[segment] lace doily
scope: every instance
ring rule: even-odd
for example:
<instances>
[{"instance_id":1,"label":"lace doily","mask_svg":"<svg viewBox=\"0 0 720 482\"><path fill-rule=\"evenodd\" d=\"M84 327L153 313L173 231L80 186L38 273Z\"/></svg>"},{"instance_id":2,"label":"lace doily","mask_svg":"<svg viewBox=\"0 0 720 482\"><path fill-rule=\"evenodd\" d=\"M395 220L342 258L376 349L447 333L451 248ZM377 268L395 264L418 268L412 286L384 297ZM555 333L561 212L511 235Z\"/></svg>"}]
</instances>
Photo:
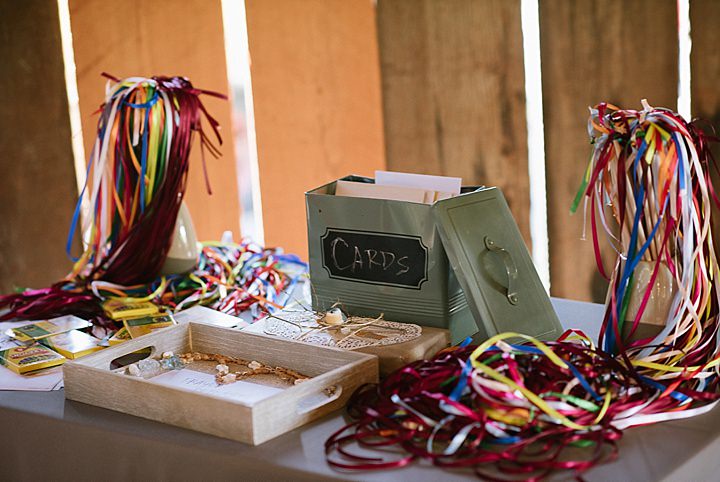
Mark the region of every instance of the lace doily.
<instances>
[{"instance_id":1,"label":"lace doily","mask_svg":"<svg viewBox=\"0 0 720 482\"><path fill-rule=\"evenodd\" d=\"M388 321L380 319L363 327L358 324L372 322L373 318L365 318L351 317L346 324L328 327L318 323L318 316L314 311L303 310L301 311L283 311L266 318L265 333L271 335L303 341L315 344L353 350L365 347L391 345L410 341L419 337L423 329L418 325Z\"/></svg>"}]
</instances>

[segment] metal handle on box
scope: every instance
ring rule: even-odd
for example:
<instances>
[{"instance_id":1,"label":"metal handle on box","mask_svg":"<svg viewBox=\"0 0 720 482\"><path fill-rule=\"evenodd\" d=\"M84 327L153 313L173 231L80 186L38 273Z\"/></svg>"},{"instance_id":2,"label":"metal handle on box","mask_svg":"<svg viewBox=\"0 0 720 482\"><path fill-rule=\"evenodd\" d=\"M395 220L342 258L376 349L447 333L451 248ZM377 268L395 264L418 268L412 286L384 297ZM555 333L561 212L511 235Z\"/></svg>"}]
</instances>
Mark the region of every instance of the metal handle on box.
<instances>
[{"instance_id":1,"label":"metal handle on box","mask_svg":"<svg viewBox=\"0 0 720 482\"><path fill-rule=\"evenodd\" d=\"M490 252L498 255L501 259L504 265L508 280L506 288L506 297L511 304L516 305L519 300L515 284L518 276L518 272L516 264L511 255L508 251L500 246L493 240L489 237L485 235L484 242L486 247Z\"/></svg>"}]
</instances>

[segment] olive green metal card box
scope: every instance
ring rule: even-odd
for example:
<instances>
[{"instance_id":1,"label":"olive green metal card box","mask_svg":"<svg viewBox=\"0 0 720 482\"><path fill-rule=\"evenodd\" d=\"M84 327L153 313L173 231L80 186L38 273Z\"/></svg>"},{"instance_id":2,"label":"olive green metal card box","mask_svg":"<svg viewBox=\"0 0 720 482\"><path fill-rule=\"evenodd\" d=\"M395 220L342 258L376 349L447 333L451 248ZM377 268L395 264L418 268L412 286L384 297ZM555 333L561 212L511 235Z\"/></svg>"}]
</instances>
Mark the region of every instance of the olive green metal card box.
<instances>
[{"instance_id":1,"label":"olive green metal card box","mask_svg":"<svg viewBox=\"0 0 720 482\"><path fill-rule=\"evenodd\" d=\"M339 301L348 313L360 316L376 316L382 313L386 319L449 329L454 344L469 336L484 339L498 333L512 331L548 340L560 335L561 327L501 191L495 187L465 187L459 196L437 202L432 205L401 201L334 196L336 183L332 182L306 193L310 271L313 288L313 308L324 311ZM342 180L371 183L373 179L349 175Z\"/></svg>"}]
</instances>

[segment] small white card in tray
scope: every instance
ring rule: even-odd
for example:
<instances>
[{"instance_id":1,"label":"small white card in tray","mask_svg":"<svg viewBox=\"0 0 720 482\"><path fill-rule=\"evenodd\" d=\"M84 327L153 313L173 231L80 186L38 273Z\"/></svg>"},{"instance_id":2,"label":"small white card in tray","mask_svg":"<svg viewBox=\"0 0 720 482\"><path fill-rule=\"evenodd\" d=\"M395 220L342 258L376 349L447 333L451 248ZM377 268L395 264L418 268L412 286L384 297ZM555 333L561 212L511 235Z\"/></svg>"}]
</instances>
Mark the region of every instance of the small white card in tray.
<instances>
[{"instance_id":1,"label":"small white card in tray","mask_svg":"<svg viewBox=\"0 0 720 482\"><path fill-rule=\"evenodd\" d=\"M218 385L213 375L185 368L186 369L169 371L150 379L154 383L166 386L175 387L220 397L250 405L270 397L284 390L280 388L244 381L239 381L225 385Z\"/></svg>"}]
</instances>

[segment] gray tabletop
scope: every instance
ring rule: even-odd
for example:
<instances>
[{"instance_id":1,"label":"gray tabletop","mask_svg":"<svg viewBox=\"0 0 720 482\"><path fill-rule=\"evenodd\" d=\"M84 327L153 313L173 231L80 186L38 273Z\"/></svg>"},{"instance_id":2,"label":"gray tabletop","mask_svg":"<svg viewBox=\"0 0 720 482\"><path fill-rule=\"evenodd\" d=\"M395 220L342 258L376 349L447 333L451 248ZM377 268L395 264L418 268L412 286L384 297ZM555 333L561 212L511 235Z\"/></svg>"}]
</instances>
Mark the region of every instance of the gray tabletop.
<instances>
[{"instance_id":1,"label":"gray tabletop","mask_svg":"<svg viewBox=\"0 0 720 482\"><path fill-rule=\"evenodd\" d=\"M249 480L283 480L452 481L473 478L468 472L440 470L422 461L402 469L370 472L337 472L325 463L324 443L328 436L348 422L343 412L338 412L255 447L67 400L62 392L22 392L0 391L0 428L2 440L0 451L0 480ZM586 472L587 481L613 480L654 481L659 480L720 480L720 442L717 435L720 428L720 413L716 410L692 419L629 429L619 443L620 457ZM582 329L591 336L597 336L603 306L555 299L553 303L564 326ZM572 479L571 474L557 474L557 480Z\"/></svg>"}]
</instances>

